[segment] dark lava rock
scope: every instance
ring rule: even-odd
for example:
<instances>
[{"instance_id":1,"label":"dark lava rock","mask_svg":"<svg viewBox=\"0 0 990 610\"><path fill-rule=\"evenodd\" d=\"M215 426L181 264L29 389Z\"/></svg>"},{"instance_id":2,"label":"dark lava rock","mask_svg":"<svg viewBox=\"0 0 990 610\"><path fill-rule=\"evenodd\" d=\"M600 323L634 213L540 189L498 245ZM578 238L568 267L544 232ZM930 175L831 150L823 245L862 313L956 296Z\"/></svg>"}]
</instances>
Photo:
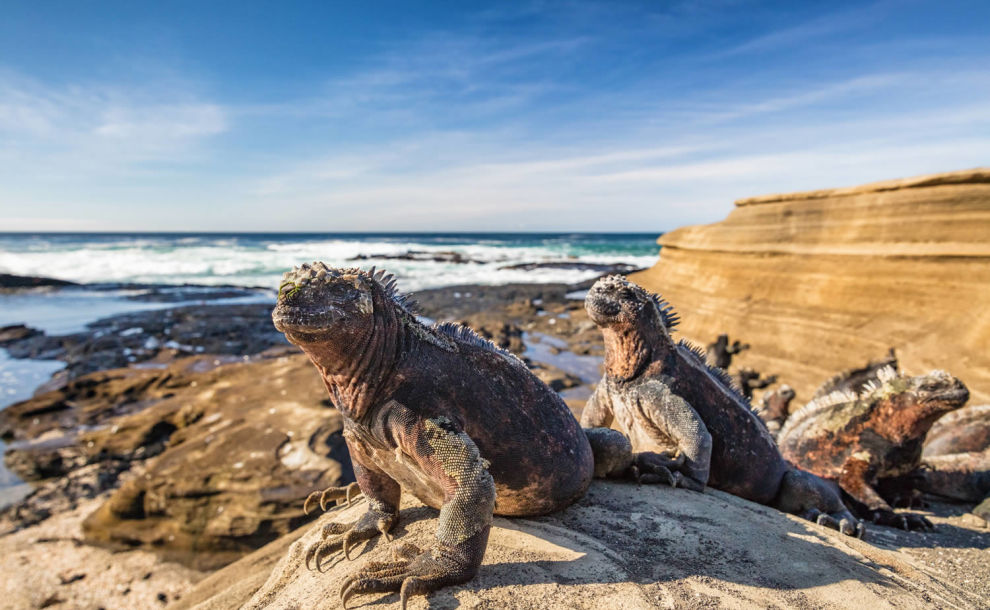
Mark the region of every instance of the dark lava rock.
<instances>
[{"instance_id":1,"label":"dark lava rock","mask_svg":"<svg viewBox=\"0 0 990 610\"><path fill-rule=\"evenodd\" d=\"M618 263L610 263L606 264L577 261L549 261L547 262L534 262L513 264L500 267L503 270L522 270L526 271L542 269L590 271L603 274L624 274L631 273L642 270L642 269L633 265Z\"/></svg>"},{"instance_id":2,"label":"dark lava rock","mask_svg":"<svg viewBox=\"0 0 990 610\"><path fill-rule=\"evenodd\" d=\"M123 314L102 319L90 324L86 331L62 336L49 336L42 333L26 333L9 326L13 333L22 333L21 338L13 338L2 344L13 358L55 359L67 362L67 367L57 373L49 389L91 372L119 368L135 363L171 361L178 357L204 353L245 357L259 353L274 346L289 346L288 342L270 323L271 306L266 304L248 305L219 305L189 306L170 309Z\"/></svg>"},{"instance_id":3,"label":"dark lava rock","mask_svg":"<svg viewBox=\"0 0 990 610\"><path fill-rule=\"evenodd\" d=\"M362 254L352 257L346 260L353 261L378 260L405 260L450 263L458 264L479 263L484 261L475 260L459 252L453 251L437 251L433 252L427 251L410 250L404 253L398 254L372 254L370 255Z\"/></svg>"},{"instance_id":4,"label":"dark lava rock","mask_svg":"<svg viewBox=\"0 0 990 610\"><path fill-rule=\"evenodd\" d=\"M0 289L15 289L28 288L78 286L79 284L69 281L43 277L26 276L22 276L0 273Z\"/></svg>"}]
</instances>

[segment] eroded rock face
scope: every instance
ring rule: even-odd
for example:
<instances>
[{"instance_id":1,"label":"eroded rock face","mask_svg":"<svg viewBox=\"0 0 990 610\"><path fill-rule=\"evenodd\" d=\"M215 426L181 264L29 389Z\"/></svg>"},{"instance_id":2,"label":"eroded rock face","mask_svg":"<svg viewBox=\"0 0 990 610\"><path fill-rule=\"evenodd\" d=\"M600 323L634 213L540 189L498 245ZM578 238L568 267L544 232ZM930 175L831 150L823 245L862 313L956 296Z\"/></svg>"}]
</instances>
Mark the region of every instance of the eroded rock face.
<instances>
[{"instance_id":1,"label":"eroded rock face","mask_svg":"<svg viewBox=\"0 0 990 610\"><path fill-rule=\"evenodd\" d=\"M796 390L798 403L808 400L821 381L894 347L905 370L920 373L936 368L949 369L970 387L974 401L986 402L990 397L990 319L986 314L990 290L990 169L980 169L839 189L742 199L724 221L709 225L685 227L661 236L661 257L656 266L630 279L665 296L682 314L681 332L701 345L723 332L751 344L752 348L739 356L741 365L775 372Z\"/></svg>"},{"instance_id":2,"label":"eroded rock face","mask_svg":"<svg viewBox=\"0 0 990 610\"><path fill-rule=\"evenodd\" d=\"M181 359L163 369L119 369L83 376L64 387L11 407L0 415L3 431L16 440L6 457L7 466L25 478L39 481L36 491L4 516L15 527L37 522L119 484L108 500L84 522L87 538L104 543L150 547L168 557L205 570L227 563L311 519L302 514L302 502L312 490L354 480L336 411L325 404L325 390L305 357L286 350L247 362L227 363L215 356Z\"/></svg>"}]
</instances>

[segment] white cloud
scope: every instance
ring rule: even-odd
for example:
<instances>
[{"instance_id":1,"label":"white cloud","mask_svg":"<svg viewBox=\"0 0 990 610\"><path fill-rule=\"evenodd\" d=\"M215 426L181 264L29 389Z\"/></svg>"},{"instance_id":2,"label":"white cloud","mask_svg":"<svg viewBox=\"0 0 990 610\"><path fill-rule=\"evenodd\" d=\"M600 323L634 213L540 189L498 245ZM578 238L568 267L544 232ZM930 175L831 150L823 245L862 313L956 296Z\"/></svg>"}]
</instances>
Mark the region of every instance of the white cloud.
<instances>
[{"instance_id":1,"label":"white cloud","mask_svg":"<svg viewBox=\"0 0 990 610\"><path fill-rule=\"evenodd\" d=\"M0 172L18 173L21 177L46 168L58 173L71 173L74 166L89 172L113 172L125 170L133 164L154 161L174 161L194 149L206 139L230 129L226 110L220 105L200 100L188 91L150 86L124 87L118 84L49 85L9 72L0 71L0 154L16 159L17 168L0 168Z\"/></svg>"}]
</instances>

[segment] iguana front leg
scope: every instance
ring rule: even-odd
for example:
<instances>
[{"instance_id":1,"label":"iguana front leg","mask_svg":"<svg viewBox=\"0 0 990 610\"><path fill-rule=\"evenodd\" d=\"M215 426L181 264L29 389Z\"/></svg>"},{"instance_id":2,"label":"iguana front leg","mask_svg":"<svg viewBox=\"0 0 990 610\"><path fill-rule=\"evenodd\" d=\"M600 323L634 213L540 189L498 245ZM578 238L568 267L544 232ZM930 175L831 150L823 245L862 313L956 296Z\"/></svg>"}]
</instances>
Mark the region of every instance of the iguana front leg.
<instances>
[{"instance_id":1,"label":"iguana front leg","mask_svg":"<svg viewBox=\"0 0 990 610\"><path fill-rule=\"evenodd\" d=\"M838 481L839 486L856 501L865 506L868 518L874 523L898 527L905 530L923 529L928 530L934 530L932 523L924 516L912 513L896 513L872 486L870 482L875 479L877 467L870 461L869 455L855 454L844 462Z\"/></svg>"},{"instance_id":2,"label":"iguana front leg","mask_svg":"<svg viewBox=\"0 0 990 610\"><path fill-rule=\"evenodd\" d=\"M687 475L678 481L678 485L697 491L703 491L707 484L710 472L712 445L711 435L700 416L688 402L674 392L665 384L655 380L641 388L637 396L638 405L641 412L655 428L667 435L677 446L682 463L674 473ZM659 453L637 454L637 465L659 460L667 461Z\"/></svg>"},{"instance_id":3,"label":"iguana front leg","mask_svg":"<svg viewBox=\"0 0 990 610\"><path fill-rule=\"evenodd\" d=\"M354 523L346 524L332 522L323 526L320 541L311 546L307 551L305 559L308 568L313 560L318 571L321 567L321 560L325 556L341 549L349 559L349 549L352 544L372 538L380 534L387 534L396 521L401 491L399 484L382 471L376 468L357 445L347 442L358 486L369 502L369 510Z\"/></svg>"},{"instance_id":4,"label":"iguana front leg","mask_svg":"<svg viewBox=\"0 0 990 610\"><path fill-rule=\"evenodd\" d=\"M403 609L410 595L424 594L444 586L465 582L475 575L481 563L487 544L495 502L495 484L474 442L448 418L441 416L428 419L414 419L399 423L393 430L394 437L402 454L418 465L419 469L443 489L443 499L435 542L430 550L421 552L410 544L394 561L369 563L344 581L340 591L343 605L354 595L375 592L399 591Z\"/></svg>"}]
</instances>

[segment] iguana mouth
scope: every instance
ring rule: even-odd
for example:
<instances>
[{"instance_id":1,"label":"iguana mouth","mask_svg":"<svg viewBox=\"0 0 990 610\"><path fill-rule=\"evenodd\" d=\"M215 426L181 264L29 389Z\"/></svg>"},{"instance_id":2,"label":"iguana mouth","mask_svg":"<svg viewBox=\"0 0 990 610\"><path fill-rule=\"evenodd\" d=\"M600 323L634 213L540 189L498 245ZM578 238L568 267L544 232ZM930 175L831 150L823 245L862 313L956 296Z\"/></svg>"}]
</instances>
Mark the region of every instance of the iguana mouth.
<instances>
[{"instance_id":1,"label":"iguana mouth","mask_svg":"<svg viewBox=\"0 0 990 610\"><path fill-rule=\"evenodd\" d=\"M967 401L969 397L969 390L964 387L954 386L944 390L936 392L924 398L923 402L927 404L936 402L945 403L948 405L961 405Z\"/></svg>"},{"instance_id":2,"label":"iguana mouth","mask_svg":"<svg viewBox=\"0 0 990 610\"><path fill-rule=\"evenodd\" d=\"M326 306L318 308L298 307L289 306L279 303L272 313L272 318L275 328L281 332L297 333L316 332L328 329L343 316L343 312L332 306Z\"/></svg>"},{"instance_id":3,"label":"iguana mouth","mask_svg":"<svg viewBox=\"0 0 990 610\"><path fill-rule=\"evenodd\" d=\"M592 321L598 324L606 323L615 319L621 311L621 305L615 300L603 295L590 293L585 301L586 309Z\"/></svg>"}]
</instances>

